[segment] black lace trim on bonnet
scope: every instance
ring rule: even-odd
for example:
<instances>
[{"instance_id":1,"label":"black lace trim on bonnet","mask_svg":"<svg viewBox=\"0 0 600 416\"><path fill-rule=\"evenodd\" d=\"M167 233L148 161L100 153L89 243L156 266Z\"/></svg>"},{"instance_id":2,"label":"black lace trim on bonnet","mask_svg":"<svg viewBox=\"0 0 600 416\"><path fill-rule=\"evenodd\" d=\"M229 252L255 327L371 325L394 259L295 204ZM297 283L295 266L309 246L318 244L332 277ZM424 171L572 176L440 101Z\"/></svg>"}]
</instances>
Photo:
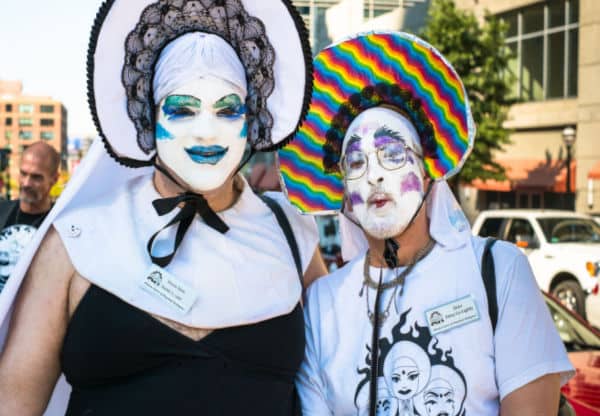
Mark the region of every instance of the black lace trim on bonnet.
<instances>
[{"instance_id":1,"label":"black lace trim on bonnet","mask_svg":"<svg viewBox=\"0 0 600 416\"><path fill-rule=\"evenodd\" d=\"M331 123L330 127L326 134L326 142L323 146L323 165L327 173L339 172L339 164L344 137L348 128L354 119L362 112L371 108L383 105L387 105L392 107L408 117L418 133L424 157L429 158L437 158L437 143L434 136L434 131L430 121L422 108L421 102L408 91L394 84L384 83L379 83L373 86L367 86L360 93L356 93L350 96L347 102L341 104Z\"/></svg>"},{"instance_id":2,"label":"black lace trim on bonnet","mask_svg":"<svg viewBox=\"0 0 600 416\"><path fill-rule=\"evenodd\" d=\"M267 100L275 86L273 71L275 52L266 35L264 24L258 19L249 15L239 0L161 0L145 8L135 29L128 35L125 45L125 65L122 72L122 81L127 93L127 112L137 131L137 140L140 147L147 155L155 149L155 109L152 86L155 65L164 47L173 40L187 33L198 31L218 35L228 42L236 52L245 69L248 86L248 93L246 101L248 132L248 138L253 147L258 150L273 146L271 139L271 132L273 125L273 118L267 107Z\"/></svg>"}]
</instances>

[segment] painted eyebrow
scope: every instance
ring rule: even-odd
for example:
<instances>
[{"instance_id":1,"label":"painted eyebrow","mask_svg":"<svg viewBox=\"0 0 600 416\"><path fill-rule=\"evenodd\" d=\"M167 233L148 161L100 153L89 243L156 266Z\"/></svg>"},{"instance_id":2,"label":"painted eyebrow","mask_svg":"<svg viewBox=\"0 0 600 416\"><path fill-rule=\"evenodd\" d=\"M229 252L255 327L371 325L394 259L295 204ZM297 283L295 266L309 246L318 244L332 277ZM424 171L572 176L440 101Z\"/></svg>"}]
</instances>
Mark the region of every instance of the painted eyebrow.
<instances>
[{"instance_id":1,"label":"painted eyebrow","mask_svg":"<svg viewBox=\"0 0 600 416\"><path fill-rule=\"evenodd\" d=\"M360 142L362 139L361 137L355 134L350 137L345 153L347 153L351 151L356 151L360 150Z\"/></svg>"},{"instance_id":2,"label":"painted eyebrow","mask_svg":"<svg viewBox=\"0 0 600 416\"><path fill-rule=\"evenodd\" d=\"M181 106L199 108L201 107L201 100L193 96L187 95L171 95L167 97L164 105L168 107L183 107Z\"/></svg>"},{"instance_id":3,"label":"painted eyebrow","mask_svg":"<svg viewBox=\"0 0 600 416\"><path fill-rule=\"evenodd\" d=\"M381 126L375 131L374 136L375 139L385 137L391 138L400 141L404 142L404 141L402 137L398 132L391 129L386 126Z\"/></svg>"},{"instance_id":4,"label":"painted eyebrow","mask_svg":"<svg viewBox=\"0 0 600 416\"><path fill-rule=\"evenodd\" d=\"M238 106L242 105L242 103L241 99L238 94L233 93L220 98L213 106L213 108L217 109L230 106Z\"/></svg>"}]
</instances>

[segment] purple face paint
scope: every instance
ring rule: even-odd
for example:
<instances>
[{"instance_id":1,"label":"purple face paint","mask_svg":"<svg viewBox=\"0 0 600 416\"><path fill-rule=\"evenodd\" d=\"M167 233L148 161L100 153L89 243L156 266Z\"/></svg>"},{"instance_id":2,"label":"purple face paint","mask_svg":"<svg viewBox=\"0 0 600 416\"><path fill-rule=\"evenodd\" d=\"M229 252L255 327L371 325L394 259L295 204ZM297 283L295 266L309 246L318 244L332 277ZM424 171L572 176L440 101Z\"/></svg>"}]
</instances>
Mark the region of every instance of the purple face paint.
<instances>
[{"instance_id":1,"label":"purple face paint","mask_svg":"<svg viewBox=\"0 0 600 416\"><path fill-rule=\"evenodd\" d=\"M364 201L360 194L357 192L352 192L349 196L350 201L353 207L354 206L364 204Z\"/></svg>"},{"instance_id":2,"label":"purple face paint","mask_svg":"<svg viewBox=\"0 0 600 416\"><path fill-rule=\"evenodd\" d=\"M374 147L378 148L387 144L393 143L397 143L398 141L397 139L387 136L383 136L375 138L374 143Z\"/></svg>"},{"instance_id":3,"label":"purple face paint","mask_svg":"<svg viewBox=\"0 0 600 416\"><path fill-rule=\"evenodd\" d=\"M408 162L413 165L415 164L415 161L413 157L411 152L408 152Z\"/></svg>"},{"instance_id":4,"label":"purple face paint","mask_svg":"<svg viewBox=\"0 0 600 416\"><path fill-rule=\"evenodd\" d=\"M360 145L360 140L352 140L348 145L346 149L346 153L348 153L361 150Z\"/></svg>"},{"instance_id":5,"label":"purple face paint","mask_svg":"<svg viewBox=\"0 0 600 416\"><path fill-rule=\"evenodd\" d=\"M361 136L366 136L369 132L369 131L377 129L379 127L379 123L377 122L372 121L370 122L364 122L354 127L354 128L348 133L352 135L357 134Z\"/></svg>"},{"instance_id":6,"label":"purple face paint","mask_svg":"<svg viewBox=\"0 0 600 416\"><path fill-rule=\"evenodd\" d=\"M401 192L402 194L413 191L420 192L422 191L421 183L418 178L414 172L410 172L402 181L401 186Z\"/></svg>"}]
</instances>

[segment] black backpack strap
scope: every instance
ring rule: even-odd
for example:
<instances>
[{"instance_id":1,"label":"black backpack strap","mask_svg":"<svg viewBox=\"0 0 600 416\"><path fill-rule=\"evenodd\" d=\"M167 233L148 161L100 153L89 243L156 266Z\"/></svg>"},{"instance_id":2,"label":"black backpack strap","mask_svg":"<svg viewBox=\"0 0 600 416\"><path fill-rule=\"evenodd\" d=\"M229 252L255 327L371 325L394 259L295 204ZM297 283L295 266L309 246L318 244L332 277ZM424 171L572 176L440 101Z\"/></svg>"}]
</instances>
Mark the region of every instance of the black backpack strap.
<instances>
[{"instance_id":1,"label":"black backpack strap","mask_svg":"<svg viewBox=\"0 0 600 416\"><path fill-rule=\"evenodd\" d=\"M260 195L260 197L263 201L271 210L274 214L285 236L292 253L297 271L300 282L304 293L304 287L302 266L299 249L289 221L280 205L273 199L265 195Z\"/></svg>"},{"instance_id":2,"label":"black backpack strap","mask_svg":"<svg viewBox=\"0 0 600 416\"><path fill-rule=\"evenodd\" d=\"M498 308L497 297L495 268L493 256L491 250L497 239L493 238L487 238L486 240L481 263L482 265L481 270L483 282L486 290L488 305L489 316L491 321L493 332L495 332L498 316Z\"/></svg>"}]
</instances>

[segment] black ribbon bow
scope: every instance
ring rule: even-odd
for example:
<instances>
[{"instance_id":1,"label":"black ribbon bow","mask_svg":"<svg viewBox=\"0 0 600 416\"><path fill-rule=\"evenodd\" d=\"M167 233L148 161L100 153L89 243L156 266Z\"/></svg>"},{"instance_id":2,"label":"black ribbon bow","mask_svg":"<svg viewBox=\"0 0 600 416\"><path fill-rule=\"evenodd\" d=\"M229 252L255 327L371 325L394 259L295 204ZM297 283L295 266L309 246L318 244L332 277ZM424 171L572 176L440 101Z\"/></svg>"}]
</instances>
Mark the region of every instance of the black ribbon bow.
<instances>
[{"instance_id":1,"label":"black ribbon bow","mask_svg":"<svg viewBox=\"0 0 600 416\"><path fill-rule=\"evenodd\" d=\"M207 225L223 234L227 232L229 228L215 212L209 206L205 198L201 195L190 192L185 192L175 197L156 199L152 203L158 215L162 216L172 211L183 202L184 205L178 214L166 225L160 230L155 233L148 242L147 249L153 263L161 267L166 267L172 260L196 214L200 215ZM159 234L163 231L176 223L179 223L176 233L174 248L171 254L161 257L156 257L152 255L152 249L154 241Z\"/></svg>"}]
</instances>

